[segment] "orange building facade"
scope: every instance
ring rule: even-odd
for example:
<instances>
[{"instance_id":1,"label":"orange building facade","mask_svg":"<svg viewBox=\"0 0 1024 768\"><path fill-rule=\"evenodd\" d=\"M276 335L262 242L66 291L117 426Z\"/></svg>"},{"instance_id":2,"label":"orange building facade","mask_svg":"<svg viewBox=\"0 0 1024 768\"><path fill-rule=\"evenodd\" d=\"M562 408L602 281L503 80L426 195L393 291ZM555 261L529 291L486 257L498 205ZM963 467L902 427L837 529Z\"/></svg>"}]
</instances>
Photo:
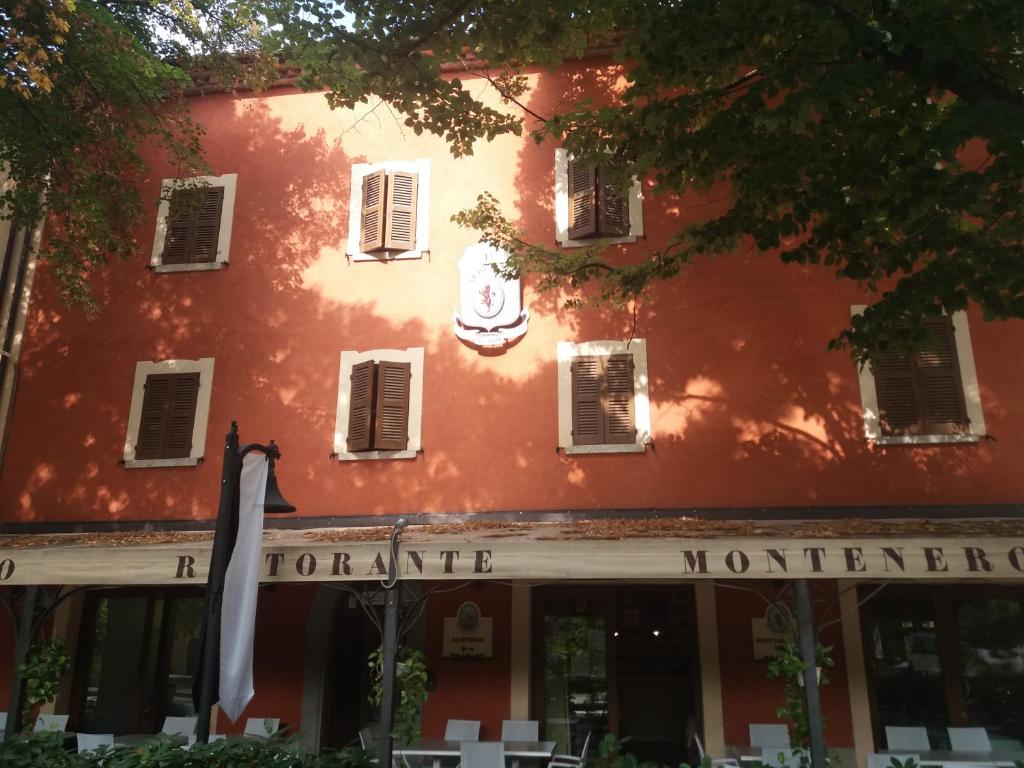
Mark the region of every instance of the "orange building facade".
<instances>
[{"instance_id":1,"label":"orange building facade","mask_svg":"<svg viewBox=\"0 0 1024 768\"><path fill-rule=\"evenodd\" d=\"M313 749L343 746L372 720L365 659L380 641L352 591L380 583L391 525L402 515L410 521L397 560L410 591L407 645L424 650L431 687L421 718L425 735L440 736L448 718L481 720L483 738L498 738L503 719L536 719L561 751L577 750L587 732L630 736L639 756L671 763L693 758L686 735L696 730L716 757L749 743L748 724L776 722L783 682L768 677L764 651L780 641L765 621L767 604L791 601L791 578L812 578L815 615L834 662L822 691L829 746L859 764L887 743L885 726L924 726L935 748L946 746L947 726L983 726L1007 748L1024 748L1024 528L1020 527L1024 441L1024 322L988 322L969 309L948 323L960 426L893 435L879 420L884 385L827 345L867 298L823 269L789 266L750 245L728 258L699 260L622 312L605 306L565 309L568 296L495 279L477 234L450 221L488 190L536 242L573 248L573 167L557 146L503 136L453 160L442 138L414 135L384 106L331 112L322 95L281 86L260 94L205 94L191 99L219 197L206 212L217 231L175 229L174 169L155 156L142 193L153 213L137 232L136 259L107 266L92 278L103 311L94 320L60 304L47 265L34 267L28 301L5 321L15 325L2 402L10 401L0 487L0 585L88 586L55 609L52 629L71 649L75 665L53 709L71 714L71 728L129 733L158 730L161 716L188 713L224 433L237 420L243 442L275 439L283 453L276 475L296 514L266 521L254 664L256 695L245 716L282 718ZM623 200L612 248L624 259L641 258L724 202L711 196L660 197L642 178ZM527 105L537 114L555 113L602 61L531 74ZM380 177L388 219L379 233L366 231L367 177ZM407 387L395 443L391 442L385 362ZM458 651L457 620L467 603L477 608L472 649ZM599 392L592 439L584 400L589 363ZM357 423L362 370L370 388L366 437ZM11 659L15 633L4 628L0 658ZM167 404L154 394L160 381L171 382ZM401 201L408 178L415 184L412 204ZM0 686L9 685L10 665L0 664ZM181 386L184 422L174 421ZM220 717L219 732L241 729Z\"/></svg>"}]
</instances>

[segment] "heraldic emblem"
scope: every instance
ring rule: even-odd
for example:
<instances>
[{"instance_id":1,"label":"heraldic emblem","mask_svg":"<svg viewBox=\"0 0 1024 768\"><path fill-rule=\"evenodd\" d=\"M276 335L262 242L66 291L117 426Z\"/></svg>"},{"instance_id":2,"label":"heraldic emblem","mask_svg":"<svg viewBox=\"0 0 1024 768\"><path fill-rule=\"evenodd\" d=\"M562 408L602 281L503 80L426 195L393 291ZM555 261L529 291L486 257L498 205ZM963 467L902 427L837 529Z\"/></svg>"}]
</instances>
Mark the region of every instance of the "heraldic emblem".
<instances>
[{"instance_id":1,"label":"heraldic emblem","mask_svg":"<svg viewBox=\"0 0 1024 768\"><path fill-rule=\"evenodd\" d=\"M460 283L460 310L453 314L454 335L467 343L477 347L490 349L502 347L526 333L529 315L528 311L522 308L520 281L503 279L494 270L493 264L504 264L508 257L506 252L483 243L479 243L466 249L458 263Z\"/></svg>"}]
</instances>

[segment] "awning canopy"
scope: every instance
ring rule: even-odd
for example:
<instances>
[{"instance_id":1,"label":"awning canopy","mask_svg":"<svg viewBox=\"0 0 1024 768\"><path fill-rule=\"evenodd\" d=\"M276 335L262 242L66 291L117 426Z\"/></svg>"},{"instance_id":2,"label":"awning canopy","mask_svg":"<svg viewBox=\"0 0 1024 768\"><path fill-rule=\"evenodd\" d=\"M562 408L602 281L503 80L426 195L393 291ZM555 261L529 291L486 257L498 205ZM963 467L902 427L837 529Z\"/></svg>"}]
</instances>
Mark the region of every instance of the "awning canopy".
<instances>
[{"instance_id":1,"label":"awning canopy","mask_svg":"<svg viewBox=\"0 0 1024 768\"><path fill-rule=\"evenodd\" d=\"M632 518L619 520L586 520L564 523L472 523L413 526L403 532L398 560L403 578L418 580L646 580L836 578L873 579L1024 580L1024 523L1011 520L942 521L833 520L791 523ZM205 584L212 536L210 531L24 535L0 536L0 585L59 584L164 585ZM262 582L360 581L381 579L387 573L389 528L348 528L274 529L263 532Z\"/></svg>"}]
</instances>

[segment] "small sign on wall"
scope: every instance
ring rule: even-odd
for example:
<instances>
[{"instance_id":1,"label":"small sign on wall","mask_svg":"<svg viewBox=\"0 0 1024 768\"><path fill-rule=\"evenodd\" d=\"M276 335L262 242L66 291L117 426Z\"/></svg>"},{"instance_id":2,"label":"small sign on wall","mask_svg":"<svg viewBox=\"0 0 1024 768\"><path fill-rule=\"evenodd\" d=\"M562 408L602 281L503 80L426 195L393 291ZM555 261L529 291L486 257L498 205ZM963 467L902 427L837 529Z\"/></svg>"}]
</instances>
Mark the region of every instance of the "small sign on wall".
<instances>
[{"instance_id":1,"label":"small sign on wall","mask_svg":"<svg viewBox=\"0 0 1024 768\"><path fill-rule=\"evenodd\" d=\"M481 616L480 608L473 602L464 602L458 609L455 617L445 617L443 629L443 658L484 659L493 658L493 618Z\"/></svg>"},{"instance_id":2,"label":"small sign on wall","mask_svg":"<svg viewBox=\"0 0 1024 768\"><path fill-rule=\"evenodd\" d=\"M774 631L766 618L751 618L754 660L765 660L773 658L790 637L790 633Z\"/></svg>"}]
</instances>

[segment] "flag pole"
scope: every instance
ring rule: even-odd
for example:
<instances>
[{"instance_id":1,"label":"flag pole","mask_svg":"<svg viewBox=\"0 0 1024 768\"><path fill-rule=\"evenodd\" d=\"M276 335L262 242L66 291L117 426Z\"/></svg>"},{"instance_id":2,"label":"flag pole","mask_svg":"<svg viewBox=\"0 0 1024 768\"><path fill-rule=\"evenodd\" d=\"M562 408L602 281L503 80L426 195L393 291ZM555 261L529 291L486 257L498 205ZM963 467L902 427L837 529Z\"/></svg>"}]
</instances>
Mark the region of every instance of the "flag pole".
<instances>
[{"instance_id":1,"label":"flag pole","mask_svg":"<svg viewBox=\"0 0 1024 768\"><path fill-rule=\"evenodd\" d=\"M402 530L407 526L406 518L399 518L394 525L389 544L388 578L385 584L385 608L382 638L382 666L380 720L380 730L378 742L378 765L382 768L390 768L392 764L393 746L392 730L394 722L396 691L396 667L397 663L400 590L400 570L398 564L398 547Z\"/></svg>"},{"instance_id":2,"label":"flag pole","mask_svg":"<svg viewBox=\"0 0 1024 768\"><path fill-rule=\"evenodd\" d=\"M208 743L212 706L219 698L221 619L226 574L237 535L239 524L239 488L244 456L254 450L266 455L269 463L263 512L274 514L295 512L295 507L283 499L277 487L274 464L282 455L272 439L268 445L250 444L240 448L237 422L232 421L226 439L223 459L218 512L209 566L201 640L201 656L194 680L193 692L197 715L196 736L197 742Z\"/></svg>"},{"instance_id":3,"label":"flag pole","mask_svg":"<svg viewBox=\"0 0 1024 768\"><path fill-rule=\"evenodd\" d=\"M238 489L240 462L237 422L232 421L226 440L222 469L219 506L208 574L202 637L202 652L199 671L201 675L198 690L196 737L198 742L205 743L209 740L211 712L215 699L219 668L220 622L225 575L238 524Z\"/></svg>"}]
</instances>

